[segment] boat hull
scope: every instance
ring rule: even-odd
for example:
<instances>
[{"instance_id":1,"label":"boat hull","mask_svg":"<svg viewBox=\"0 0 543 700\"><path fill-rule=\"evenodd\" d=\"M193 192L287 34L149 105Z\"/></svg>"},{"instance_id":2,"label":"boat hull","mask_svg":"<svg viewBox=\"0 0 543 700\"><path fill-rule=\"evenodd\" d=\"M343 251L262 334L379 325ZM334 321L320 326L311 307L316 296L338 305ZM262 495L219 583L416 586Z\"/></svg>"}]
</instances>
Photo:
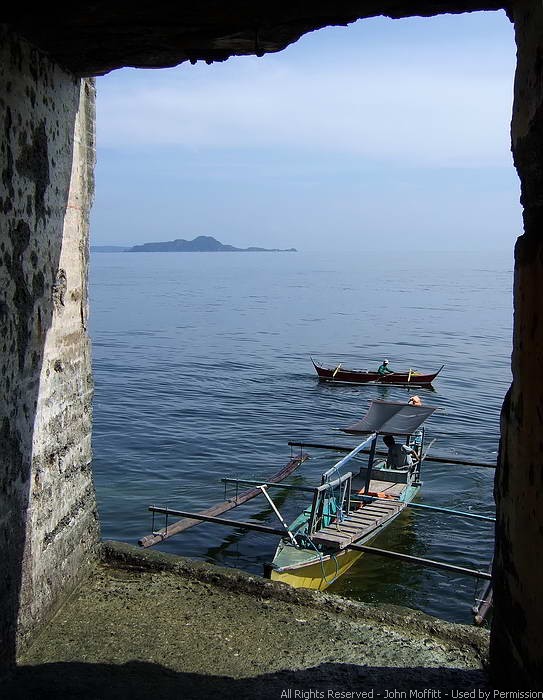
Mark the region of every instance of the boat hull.
<instances>
[{"instance_id":1,"label":"boat hull","mask_svg":"<svg viewBox=\"0 0 543 700\"><path fill-rule=\"evenodd\" d=\"M318 375L319 379L336 383L365 384L369 383L421 387L431 385L440 372L443 367L434 373L426 374L419 374L411 372L395 372L385 375L378 374L380 373L363 370L349 370L339 367L331 368L312 363Z\"/></svg>"},{"instance_id":2,"label":"boat hull","mask_svg":"<svg viewBox=\"0 0 543 700\"><path fill-rule=\"evenodd\" d=\"M317 560L313 563L299 568L293 568L281 571L271 570L270 578L274 581L280 581L296 588L307 588L315 590L325 590L335 581L344 574L363 556L363 552L357 552L352 550L338 552L334 557L327 557L322 560Z\"/></svg>"}]
</instances>

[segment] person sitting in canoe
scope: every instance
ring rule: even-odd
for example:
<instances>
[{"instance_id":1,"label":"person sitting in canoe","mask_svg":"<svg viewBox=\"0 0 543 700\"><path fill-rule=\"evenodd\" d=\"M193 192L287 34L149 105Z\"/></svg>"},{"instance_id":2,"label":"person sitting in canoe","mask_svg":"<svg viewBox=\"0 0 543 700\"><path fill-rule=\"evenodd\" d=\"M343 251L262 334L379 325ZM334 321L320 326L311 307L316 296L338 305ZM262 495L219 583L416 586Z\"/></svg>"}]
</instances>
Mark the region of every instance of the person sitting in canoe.
<instances>
[{"instance_id":1,"label":"person sitting in canoe","mask_svg":"<svg viewBox=\"0 0 543 700\"><path fill-rule=\"evenodd\" d=\"M384 435L383 440L388 449L388 452L386 464L387 468L396 469L405 469L411 467L417 459L417 454L414 449L404 444L397 444L393 436L391 435Z\"/></svg>"},{"instance_id":2,"label":"person sitting in canoe","mask_svg":"<svg viewBox=\"0 0 543 700\"><path fill-rule=\"evenodd\" d=\"M384 376L387 374L393 373L393 371L389 369L388 365L389 363L388 359L384 359L382 364L379 367L377 371L379 375Z\"/></svg>"}]
</instances>

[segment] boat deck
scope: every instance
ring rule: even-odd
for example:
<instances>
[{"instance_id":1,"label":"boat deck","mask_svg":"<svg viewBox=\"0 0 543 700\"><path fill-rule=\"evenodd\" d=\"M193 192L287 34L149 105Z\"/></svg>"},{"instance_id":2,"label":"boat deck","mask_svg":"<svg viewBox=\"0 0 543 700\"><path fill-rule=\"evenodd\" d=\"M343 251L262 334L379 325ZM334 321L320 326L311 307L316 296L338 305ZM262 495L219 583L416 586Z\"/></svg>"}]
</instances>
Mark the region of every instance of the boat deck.
<instances>
[{"instance_id":1,"label":"boat deck","mask_svg":"<svg viewBox=\"0 0 543 700\"><path fill-rule=\"evenodd\" d=\"M406 486L406 482L394 482L375 479L370 480L370 495L384 495L385 497L399 498ZM353 495L358 494L363 494L365 485L365 476L353 476L352 483L352 491Z\"/></svg>"},{"instance_id":2,"label":"boat deck","mask_svg":"<svg viewBox=\"0 0 543 700\"><path fill-rule=\"evenodd\" d=\"M379 499L368 503L362 503L359 507L352 511L341 521L337 521L318 531L312 538L314 543L323 545L329 548L343 549L352 543L362 539L383 524L394 518L406 507L405 503L396 500L405 488L405 483L394 483L372 479L370 483L370 494L375 495L379 494ZM353 494L364 492L365 479L359 475L353 479L352 488Z\"/></svg>"}]
</instances>

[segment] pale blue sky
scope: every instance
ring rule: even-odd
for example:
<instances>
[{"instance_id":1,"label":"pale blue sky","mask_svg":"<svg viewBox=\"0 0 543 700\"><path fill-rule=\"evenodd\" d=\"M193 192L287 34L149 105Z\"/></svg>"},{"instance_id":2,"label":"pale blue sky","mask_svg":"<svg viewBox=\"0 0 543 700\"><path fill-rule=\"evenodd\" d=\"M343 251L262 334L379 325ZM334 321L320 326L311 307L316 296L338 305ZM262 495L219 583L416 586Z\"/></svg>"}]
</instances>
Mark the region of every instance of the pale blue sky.
<instances>
[{"instance_id":1,"label":"pale blue sky","mask_svg":"<svg viewBox=\"0 0 543 700\"><path fill-rule=\"evenodd\" d=\"M510 153L510 125L515 57L514 31L504 12L392 20L376 18L308 34L282 52L261 57L239 57L211 66L201 63L160 70L123 69L97 79L97 164L91 240L94 245L124 245L208 235L235 246L292 247L308 251L325 250L330 246L351 251L385 248L420 250L511 249L522 228L518 181Z\"/></svg>"}]
</instances>

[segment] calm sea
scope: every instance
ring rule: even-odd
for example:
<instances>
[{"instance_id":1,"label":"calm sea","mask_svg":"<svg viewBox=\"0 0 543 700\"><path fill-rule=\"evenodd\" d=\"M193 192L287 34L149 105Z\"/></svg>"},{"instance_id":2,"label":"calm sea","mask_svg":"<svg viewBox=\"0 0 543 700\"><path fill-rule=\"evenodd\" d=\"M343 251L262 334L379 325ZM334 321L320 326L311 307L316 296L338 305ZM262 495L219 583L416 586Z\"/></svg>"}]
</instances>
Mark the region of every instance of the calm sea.
<instances>
[{"instance_id":1,"label":"calm sea","mask_svg":"<svg viewBox=\"0 0 543 700\"><path fill-rule=\"evenodd\" d=\"M91 257L91 328L95 385L93 450L95 476L103 538L134 543L153 529L149 504L198 511L224 499L223 476L263 478L275 472L291 458L288 440L355 444L337 429L365 413L369 399L408 400L408 389L373 386L332 386L318 382L309 358L360 368L376 368L385 356L393 369L444 370L435 382L435 391L417 390L424 402L439 408L426 425L429 436L436 439L432 453L492 463L497 457L500 406L510 381L512 310L512 253L346 254L332 250L328 254L216 253L93 253ZM453 621L470 622L477 582L470 578L367 555L329 590L359 600L410 606ZM487 569L493 550L492 523L413 509L403 515L377 540L375 545L473 568ZM160 550L260 574L264 563L272 560L276 538L204 523L162 544ZM420 503L493 515L493 469L425 463ZM339 458L335 453L309 449L312 458L297 472L296 483L314 485L321 472ZM243 520L253 519L278 526L266 502L255 499L228 515ZM305 505L304 497L278 490L276 500L287 522Z\"/></svg>"}]
</instances>

